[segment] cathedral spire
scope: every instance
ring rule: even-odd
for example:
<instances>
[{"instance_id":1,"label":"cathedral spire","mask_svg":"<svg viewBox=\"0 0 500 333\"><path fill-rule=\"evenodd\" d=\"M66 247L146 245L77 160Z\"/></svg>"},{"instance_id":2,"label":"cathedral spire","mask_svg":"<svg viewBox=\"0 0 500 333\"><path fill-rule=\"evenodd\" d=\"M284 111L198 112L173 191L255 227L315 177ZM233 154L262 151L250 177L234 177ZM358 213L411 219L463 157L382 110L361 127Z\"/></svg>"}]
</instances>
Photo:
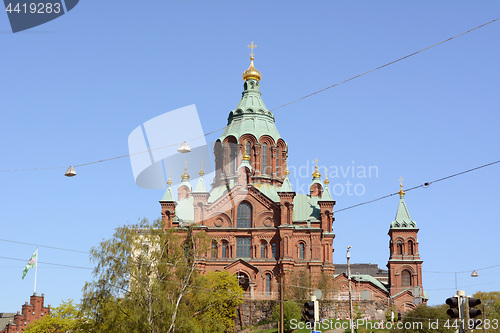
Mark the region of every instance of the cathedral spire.
<instances>
[{"instance_id":1,"label":"cathedral spire","mask_svg":"<svg viewBox=\"0 0 500 333\"><path fill-rule=\"evenodd\" d=\"M169 176L167 183L167 189L161 201L175 201L174 198L173 193L171 188L172 182L170 175Z\"/></svg>"},{"instance_id":2,"label":"cathedral spire","mask_svg":"<svg viewBox=\"0 0 500 333\"><path fill-rule=\"evenodd\" d=\"M194 192L207 192L206 186L205 186L203 178L204 174L205 174L203 170L202 165L201 165L199 174L200 176L200 177L196 186L194 190Z\"/></svg>"},{"instance_id":3,"label":"cathedral spire","mask_svg":"<svg viewBox=\"0 0 500 333\"><path fill-rule=\"evenodd\" d=\"M328 171L326 168L325 173L325 178L324 183L325 185L321 200L322 201L333 201L333 199L329 190L329 182L330 182L327 177L328 175Z\"/></svg>"},{"instance_id":4,"label":"cathedral spire","mask_svg":"<svg viewBox=\"0 0 500 333\"><path fill-rule=\"evenodd\" d=\"M399 180L400 182L400 189L398 193L400 196L400 198L403 198L405 194L405 191L403 189L403 185L402 181L404 180L401 176Z\"/></svg>"},{"instance_id":5,"label":"cathedral spire","mask_svg":"<svg viewBox=\"0 0 500 333\"><path fill-rule=\"evenodd\" d=\"M285 178L281 187L278 191L279 192L293 192L292 186L290 181L289 179L289 175L290 173L288 169L288 164L286 164L285 177Z\"/></svg>"},{"instance_id":6,"label":"cathedral spire","mask_svg":"<svg viewBox=\"0 0 500 333\"><path fill-rule=\"evenodd\" d=\"M411 218L406 204L404 199L405 193L402 182L404 180L401 176L400 181L400 189L398 193L400 196L400 200L397 211L395 219L391 224L391 228L396 227L403 227L416 228L416 223Z\"/></svg>"},{"instance_id":7,"label":"cathedral spire","mask_svg":"<svg viewBox=\"0 0 500 333\"><path fill-rule=\"evenodd\" d=\"M249 68L244 72L242 76L244 81L253 80L260 81L261 79L261 74L254 66L254 62L253 64L254 58L254 54L253 49L257 47L257 45L255 45L253 41L252 41L250 45L246 46L251 49L250 58L251 62Z\"/></svg>"},{"instance_id":8,"label":"cathedral spire","mask_svg":"<svg viewBox=\"0 0 500 333\"><path fill-rule=\"evenodd\" d=\"M318 180L321 178L321 175L319 171L318 170L318 163L317 165L318 160L316 157L315 161L316 165L315 166L315 170L312 174L313 180L319 179Z\"/></svg>"}]
</instances>

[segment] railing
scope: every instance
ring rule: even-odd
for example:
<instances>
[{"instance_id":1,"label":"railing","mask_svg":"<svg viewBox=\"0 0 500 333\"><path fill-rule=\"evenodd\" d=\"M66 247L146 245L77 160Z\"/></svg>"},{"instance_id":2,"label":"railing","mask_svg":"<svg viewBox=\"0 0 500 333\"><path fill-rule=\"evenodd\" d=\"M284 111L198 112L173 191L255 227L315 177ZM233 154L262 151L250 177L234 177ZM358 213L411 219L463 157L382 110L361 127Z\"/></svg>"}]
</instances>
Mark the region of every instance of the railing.
<instances>
[{"instance_id":1,"label":"railing","mask_svg":"<svg viewBox=\"0 0 500 333\"><path fill-rule=\"evenodd\" d=\"M259 300L263 300L267 299L272 300L279 299L279 293L277 292L266 292L254 291L253 294L253 299ZM252 297L251 292L249 291L245 291L243 297L246 299L251 299Z\"/></svg>"}]
</instances>

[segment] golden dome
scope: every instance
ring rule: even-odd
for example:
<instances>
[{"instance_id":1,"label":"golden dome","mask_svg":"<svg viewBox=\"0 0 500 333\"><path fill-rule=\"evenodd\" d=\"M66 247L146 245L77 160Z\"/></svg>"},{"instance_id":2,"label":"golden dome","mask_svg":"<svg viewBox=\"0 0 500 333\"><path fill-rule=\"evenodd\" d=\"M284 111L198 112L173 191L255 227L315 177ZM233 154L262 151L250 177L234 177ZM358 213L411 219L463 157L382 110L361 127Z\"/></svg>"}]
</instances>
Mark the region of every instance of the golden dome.
<instances>
[{"instance_id":1,"label":"golden dome","mask_svg":"<svg viewBox=\"0 0 500 333\"><path fill-rule=\"evenodd\" d=\"M400 189L398 193L400 196L404 196L405 195L405 191L403 190L403 186L404 185L400 184Z\"/></svg>"},{"instance_id":2,"label":"golden dome","mask_svg":"<svg viewBox=\"0 0 500 333\"><path fill-rule=\"evenodd\" d=\"M167 182L167 183L169 186L172 185L173 182L172 181L170 176L169 174L169 178Z\"/></svg>"},{"instance_id":3,"label":"golden dome","mask_svg":"<svg viewBox=\"0 0 500 333\"><path fill-rule=\"evenodd\" d=\"M248 69L244 72L242 76L244 81L250 80L251 79L259 81L261 80L261 73L254 67L254 63L253 62L254 58L255 57L251 56L251 63Z\"/></svg>"},{"instance_id":4,"label":"golden dome","mask_svg":"<svg viewBox=\"0 0 500 333\"><path fill-rule=\"evenodd\" d=\"M286 164L285 174L287 177L290 173L288 169L288 164Z\"/></svg>"},{"instance_id":5,"label":"golden dome","mask_svg":"<svg viewBox=\"0 0 500 333\"><path fill-rule=\"evenodd\" d=\"M312 177L315 178L321 178L321 175L319 171L318 172L318 167L316 163L315 170L312 174Z\"/></svg>"},{"instance_id":6,"label":"golden dome","mask_svg":"<svg viewBox=\"0 0 500 333\"><path fill-rule=\"evenodd\" d=\"M400 189L398 193L400 196L404 196L405 195L405 191L403 190L403 186L402 181L404 180L401 176L399 180L400 182Z\"/></svg>"},{"instance_id":7,"label":"golden dome","mask_svg":"<svg viewBox=\"0 0 500 333\"><path fill-rule=\"evenodd\" d=\"M188 173L187 172L187 167L185 167L184 172L181 176L182 179L189 179L190 177Z\"/></svg>"},{"instance_id":8,"label":"golden dome","mask_svg":"<svg viewBox=\"0 0 500 333\"><path fill-rule=\"evenodd\" d=\"M330 182L327 177L328 175L328 170L326 170L325 178L324 183L326 185L328 185Z\"/></svg>"}]
</instances>

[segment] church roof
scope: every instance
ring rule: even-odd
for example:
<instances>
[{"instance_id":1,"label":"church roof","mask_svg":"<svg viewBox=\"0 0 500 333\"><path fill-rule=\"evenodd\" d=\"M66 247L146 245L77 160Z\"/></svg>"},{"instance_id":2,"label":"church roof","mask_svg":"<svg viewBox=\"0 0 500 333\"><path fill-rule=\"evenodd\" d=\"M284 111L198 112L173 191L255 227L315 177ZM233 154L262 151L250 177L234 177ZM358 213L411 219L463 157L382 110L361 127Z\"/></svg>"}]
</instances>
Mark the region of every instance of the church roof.
<instances>
[{"instance_id":1,"label":"church roof","mask_svg":"<svg viewBox=\"0 0 500 333\"><path fill-rule=\"evenodd\" d=\"M278 191L279 192L293 192L292 186L289 179L288 175L286 175L285 179L281 187Z\"/></svg>"},{"instance_id":2,"label":"church roof","mask_svg":"<svg viewBox=\"0 0 500 333\"><path fill-rule=\"evenodd\" d=\"M276 144L281 137L275 125L273 114L267 109L263 101L259 90L260 86L258 81L250 77L245 82L242 97L236 108L229 115L228 120L228 124L220 138L220 142L231 135L238 139L243 135L248 133L253 135L258 139L264 135L271 136Z\"/></svg>"},{"instance_id":3,"label":"church roof","mask_svg":"<svg viewBox=\"0 0 500 333\"><path fill-rule=\"evenodd\" d=\"M360 275L352 274L352 278L356 281L364 282L362 281L370 282L375 285L382 290L386 292L388 292L388 291L385 285L381 282L375 278L369 275L359 274Z\"/></svg>"},{"instance_id":4,"label":"church roof","mask_svg":"<svg viewBox=\"0 0 500 333\"><path fill-rule=\"evenodd\" d=\"M391 224L391 228L416 228L416 222L411 219L409 212L404 199L404 194L400 194L400 200L397 211L395 219Z\"/></svg>"},{"instance_id":5,"label":"church roof","mask_svg":"<svg viewBox=\"0 0 500 333\"><path fill-rule=\"evenodd\" d=\"M203 179L203 175L200 175L200 177L196 186L193 192L207 192L207 190Z\"/></svg>"},{"instance_id":6,"label":"church roof","mask_svg":"<svg viewBox=\"0 0 500 333\"><path fill-rule=\"evenodd\" d=\"M294 199L293 218L294 221L320 221L320 214L321 210L318 204L318 197L310 197L309 195L301 194L297 194Z\"/></svg>"},{"instance_id":7,"label":"church roof","mask_svg":"<svg viewBox=\"0 0 500 333\"><path fill-rule=\"evenodd\" d=\"M189 198L184 198L178 201L177 202L177 207L176 205L175 212L177 217L181 223L193 223L194 221L194 206L193 208L194 198L190 195Z\"/></svg>"},{"instance_id":8,"label":"church roof","mask_svg":"<svg viewBox=\"0 0 500 333\"><path fill-rule=\"evenodd\" d=\"M171 187L172 183L170 176L167 182L168 186L166 191L163 197L160 201L175 201Z\"/></svg>"}]
</instances>

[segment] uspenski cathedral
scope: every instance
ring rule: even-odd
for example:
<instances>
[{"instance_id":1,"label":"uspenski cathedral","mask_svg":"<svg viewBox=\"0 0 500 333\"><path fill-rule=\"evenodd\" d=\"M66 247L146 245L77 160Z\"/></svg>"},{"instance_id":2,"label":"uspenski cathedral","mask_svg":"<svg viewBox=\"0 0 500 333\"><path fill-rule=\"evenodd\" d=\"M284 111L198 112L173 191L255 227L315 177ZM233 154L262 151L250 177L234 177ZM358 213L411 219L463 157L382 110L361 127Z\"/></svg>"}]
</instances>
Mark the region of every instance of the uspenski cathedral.
<instances>
[{"instance_id":1,"label":"uspenski cathedral","mask_svg":"<svg viewBox=\"0 0 500 333\"><path fill-rule=\"evenodd\" d=\"M335 235L333 226L335 201L330 192L327 176L323 180L317 166L312 174L308 194L297 194L292 187L287 167L288 147L285 139L280 136L273 114L267 109L262 99L260 89L261 73L254 67L254 54L252 49L249 68L243 72L243 94L235 109L229 113L225 130L216 143L214 149L216 172L209 191L205 185L204 172L200 169L198 183L193 187L186 167L175 199L169 178L167 190L160 201L165 228L181 228L195 223L213 239L210 253L198 261L198 268L201 272L226 270L238 276L240 284L250 299L278 299L279 281L288 281L299 272L306 272L312 281L317 281L321 276L333 281L338 288L326 295L326 299L339 300L346 296L348 279L346 265L335 266L333 262L334 241ZM422 287L422 261L419 254L416 222L411 219L405 200L405 194L401 184L400 198L395 219L391 223L389 229L389 259L387 265L388 270L383 270L368 264L355 264L351 267L354 297L367 300L387 300L400 311L408 311L428 298Z\"/></svg>"}]
</instances>

